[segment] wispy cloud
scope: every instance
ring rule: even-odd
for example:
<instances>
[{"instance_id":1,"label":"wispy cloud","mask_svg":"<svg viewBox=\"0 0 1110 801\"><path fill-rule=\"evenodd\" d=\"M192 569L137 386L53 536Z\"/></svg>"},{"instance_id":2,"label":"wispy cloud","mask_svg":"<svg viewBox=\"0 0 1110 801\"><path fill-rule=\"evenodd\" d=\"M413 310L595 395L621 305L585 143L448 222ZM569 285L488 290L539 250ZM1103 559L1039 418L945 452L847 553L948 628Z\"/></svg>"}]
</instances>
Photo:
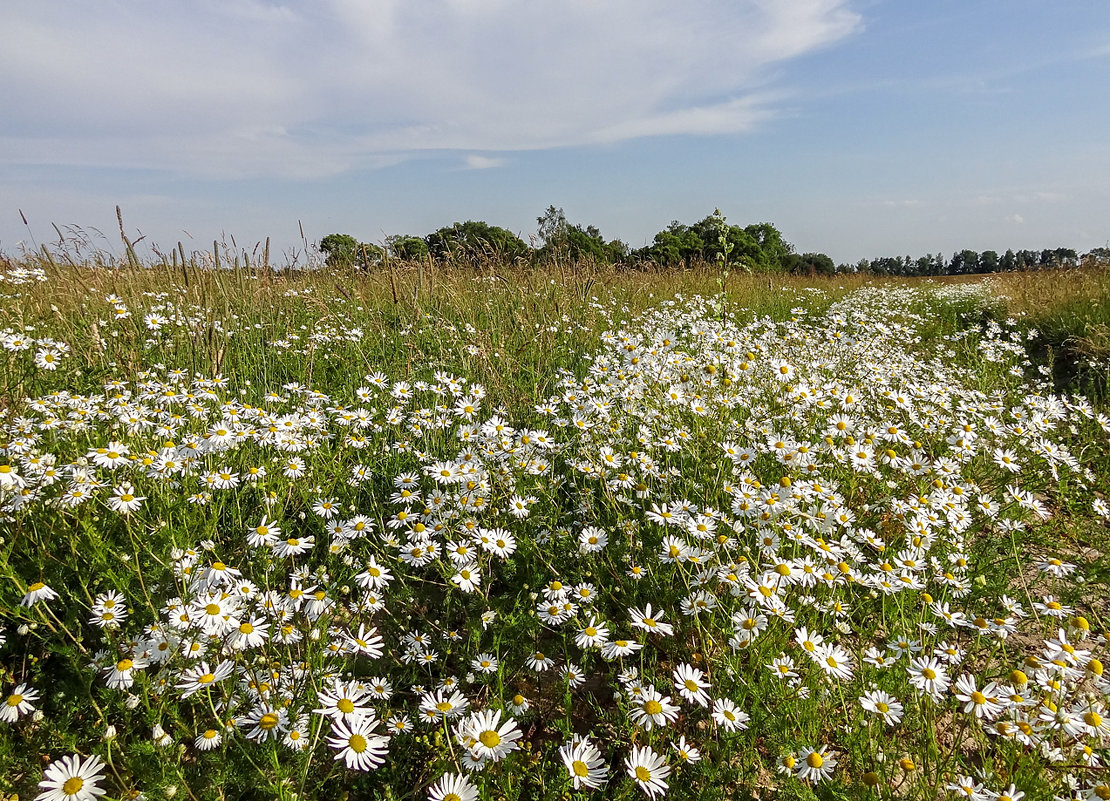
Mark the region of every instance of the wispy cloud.
<instances>
[{"instance_id":1,"label":"wispy cloud","mask_svg":"<svg viewBox=\"0 0 1110 801\"><path fill-rule=\"evenodd\" d=\"M475 154L466 155L464 162L466 169L479 170L495 168L503 165L507 161L503 158L486 156Z\"/></svg>"},{"instance_id":2,"label":"wispy cloud","mask_svg":"<svg viewBox=\"0 0 1110 801\"><path fill-rule=\"evenodd\" d=\"M1018 193L1013 196L1014 201L1020 203L1059 203L1067 200L1067 195L1061 192L1045 191L1028 192Z\"/></svg>"},{"instance_id":3,"label":"wispy cloud","mask_svg":"<svg viewBox=\"0 0 1110 801\"><path fill-rule=\"evenodd\" d=\"M782 91L766 87L768 67L847 37L862 26L846 0L701 0L680 4L665 0L555 1L541 4L493 0L321 0L313 5L269 0L200 0L186 4L120 0L107 4L76 4L60 0L39 0L8 12L0 68L6 83L5 115L0 124L0 163L124 166L226 176L277 174L299 177L328 176L353 168L391 163L421 151L512 151L620 141L643 136L740 133L773 115Z\"/></svg>"},{"instance_id":4,"label":"wispy cloud","mask_svg":"<svg viewBox=\"0 0 1110 801\"><path fill-rule=\"evenodd\" d=\"M1024 191L1020 192L992 193L981 194L971 197L968 203L973 206L986 206L1015 203L1024 205L1051 204L1061 203L1069 199L1066 194L1054 191Z\"/></svg>"}]
</instances>

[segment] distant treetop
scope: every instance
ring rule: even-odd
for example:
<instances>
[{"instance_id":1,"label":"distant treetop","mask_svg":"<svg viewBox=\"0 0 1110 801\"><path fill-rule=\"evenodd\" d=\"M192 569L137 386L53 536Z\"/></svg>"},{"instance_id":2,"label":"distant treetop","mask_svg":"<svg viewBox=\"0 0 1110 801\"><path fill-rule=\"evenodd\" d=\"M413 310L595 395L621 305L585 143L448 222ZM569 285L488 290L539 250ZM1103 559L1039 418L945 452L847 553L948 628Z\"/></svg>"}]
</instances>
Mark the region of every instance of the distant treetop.
<instances>
[{"instance_id":1,"label":"distant treetop","mask_svg":"<svg viewBox=\"0 0 1110 801\"><path fill-rule=\"evenodd\" d=\"M815 275L842 272L867 272L883 275L958 275L1077 266L1082 260L1074 249L1062 247L1040 250L982 251L960 250L947 257L939 253L920 256L889 256L838 265L827 255L816 251L799 254L772 223L760 222L744 226L728 224L719 210L690 225L676 220L657 233L649 244L635 250L619 239L606 240L596 226L570 223L563 209L550 205L537 219L537 232L530 245L509 230L481 221L456 222L424 236L404 235L388 236L382 246L359 242L354 236L339 233L326 235L318 244L330 266L373 267L388 257L408 261L436 260L474 265L492 262L542 264L588 262L604 264L649 264L667 267L686 267L701 264L720 264L754 273L784 272ZM1110 263L1110 248L1095 248L1081 258L1084 263Z\"/></svg>"}]
</instances>

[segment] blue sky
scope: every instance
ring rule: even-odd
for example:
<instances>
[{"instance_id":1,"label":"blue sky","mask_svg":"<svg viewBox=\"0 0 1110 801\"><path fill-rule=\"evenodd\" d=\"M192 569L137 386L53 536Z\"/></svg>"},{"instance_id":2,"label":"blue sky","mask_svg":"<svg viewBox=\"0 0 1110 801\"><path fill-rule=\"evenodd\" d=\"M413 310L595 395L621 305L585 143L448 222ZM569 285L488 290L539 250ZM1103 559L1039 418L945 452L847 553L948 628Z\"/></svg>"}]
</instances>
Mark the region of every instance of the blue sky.
<instances>
[{"instance_id":1,"label":"blue sky","mask_svg":"<svg viewBox=\"0 0 1110 801\"><path fill-rule=\"evenodd\" d=\"M688 0L514 0L107 0L97 3L39 0L5 10L6 39L0 58L0 252L17 254L22 244L57 239L51 223L104 231L103 246L118 246L114 207L121 204L129 233L168 248L183 239L188 250L227 234L248 247L270 235L276 252L298 246L300 222L309 241L337 231L375 242L392 233L423 234L457 220L483 219L528 237L547 205L561 206L569 218L639 247L673 219L692 223L719 207L731 223L773 222L800 251L824 251L841 263L874 256L985 249L1106 246L1110 237L1110 6L1098 0Z\"/></svg>"}]
</instances>

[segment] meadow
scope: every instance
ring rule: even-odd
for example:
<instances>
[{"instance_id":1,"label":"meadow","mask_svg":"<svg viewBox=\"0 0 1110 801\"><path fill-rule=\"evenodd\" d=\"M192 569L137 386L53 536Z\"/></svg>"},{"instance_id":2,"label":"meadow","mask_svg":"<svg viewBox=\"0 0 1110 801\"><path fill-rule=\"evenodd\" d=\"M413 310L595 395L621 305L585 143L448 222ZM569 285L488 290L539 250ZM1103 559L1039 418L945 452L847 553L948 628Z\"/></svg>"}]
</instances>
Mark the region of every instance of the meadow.
<instances>
[{"instance_id":1,"label":"meadow","mask_svg":"<svg viewBox=\"0 0 1110 801\"><path fill-rule=\"evenodd\" d=\"M1109 799L1110 652L1110 275L1097 269L941 281L727 275L712 268L630 272L602 266L531 269L395 264L371 273L267 268L244 259L116 262L44 252L0 264L0 789L18 798L359 799L728 798Z\"/></svg>"}]
</instances>

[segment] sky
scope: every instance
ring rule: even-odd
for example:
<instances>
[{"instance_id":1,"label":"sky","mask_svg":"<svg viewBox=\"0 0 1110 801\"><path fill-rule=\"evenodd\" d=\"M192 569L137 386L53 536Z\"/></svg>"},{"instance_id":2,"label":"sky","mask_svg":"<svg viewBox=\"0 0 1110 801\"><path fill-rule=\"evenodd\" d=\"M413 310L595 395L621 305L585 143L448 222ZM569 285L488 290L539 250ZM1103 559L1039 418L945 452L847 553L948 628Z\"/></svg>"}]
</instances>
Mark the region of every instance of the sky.
<instances>
[{"instance_id":1,"label":"sky","mask_svg":"<svg viewBox=\"0 0 1110 801\"><path fill-rule=\"evenodd\" d=\"M58 241L58 236L119 252L118 204L129 236L163 248L204 249L217 237L247 249L270 236L276 260L337 231L373 243L395 234L422 235L459 220L484 220L528 239L548 205L563 208L568 219L639 248L673 220L692 223L719 209L733 225L770 221L799 252L825 252L840 264L878 256L1072 246L1081 252L1110 244L1110 4L1097 0L609 0L154 0L37 0L5 5L5 45L0 53L0 254Z\"/></svg>"}]
</instances>

